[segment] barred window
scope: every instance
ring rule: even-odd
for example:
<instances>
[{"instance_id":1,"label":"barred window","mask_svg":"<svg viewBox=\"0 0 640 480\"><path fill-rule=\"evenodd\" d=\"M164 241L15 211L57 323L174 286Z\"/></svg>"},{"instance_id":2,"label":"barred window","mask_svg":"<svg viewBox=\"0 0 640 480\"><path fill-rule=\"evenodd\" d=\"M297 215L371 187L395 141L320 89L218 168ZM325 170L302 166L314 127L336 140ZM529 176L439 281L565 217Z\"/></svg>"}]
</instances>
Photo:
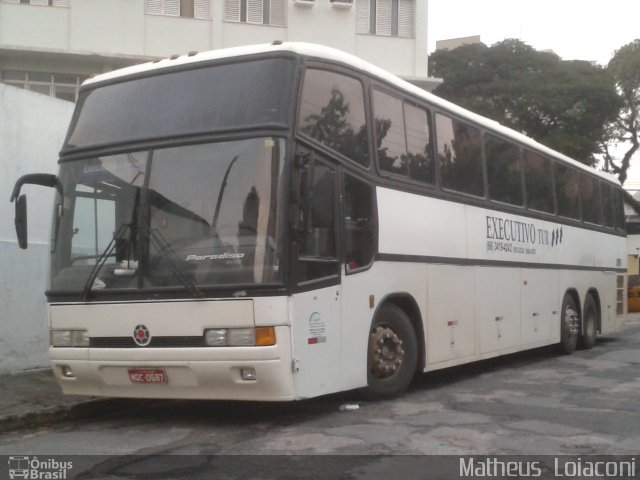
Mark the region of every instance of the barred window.
<instances>
[{"instance_id":1,"label":"barred window","mask_svg":"<svg viewBox=\"0 0 640 480\"><path fill-rule=\"evenodd\" d=\"M224 17L226 21L233 22L279 26L285 26L285 0L225 0Z\"/></svg>"},{"instance_id":2,"label":"barred window","mask_svg":"<svg viewBox=\"0 0 640 480\"><path fill-rule=\"evenodd\" d=\"M145 13L152 15L159 15L200 19L207 20L211 19L211 0L145 0Z\"/></svg>"},{"instance_id":3,"label":"barred window","mask_svg":"<svg viewBox=\"0 0 640 480\"><path fill-rule=\"evenodd\" d=\"M414 38L415 34L415 0L356 0L356 33L409 38Z\"/></svg>"}]
</instances>

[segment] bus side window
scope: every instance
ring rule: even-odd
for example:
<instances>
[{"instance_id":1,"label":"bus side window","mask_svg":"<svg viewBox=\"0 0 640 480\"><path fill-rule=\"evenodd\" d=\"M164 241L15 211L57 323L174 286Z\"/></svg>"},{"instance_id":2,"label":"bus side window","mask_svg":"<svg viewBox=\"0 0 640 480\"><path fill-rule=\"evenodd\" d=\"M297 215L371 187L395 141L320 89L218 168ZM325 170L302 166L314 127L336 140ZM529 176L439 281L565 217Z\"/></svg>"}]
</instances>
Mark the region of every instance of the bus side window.
<instances>
[{"instance_id":1,"label":"bus side window","mask_svg":"<svg viewBox=\"0 0 640 480\"><path fill-rule=\"evenodd\" d=\"M580 177L580 186L583 215L583 221L599 225L602 221L602 214L600 194L599 184L597 179L581 172Z\"/></svg>"},{"instance_id":2,"label":"bus side window","mask_svg":"<svg viewBox=\"0 0 640 480\"><path fill-rule=\"evenodd\" d=\"M612 187L607 183L601 182L601 188L603 211L603 223L605 227L613 228L615 225L615 221L613 207L613 195Z\"/></svg>"},{"instance_id":3,"label":"bus side window","mask_svg":"<svg viewBox=\"0 0 640 480\"><path fill-rule=\"evenodd\" d=\"M527 208L548 213L555 213L554 200L552 185L551 161L547 158L530 151L524 150L522 159L525 179L525 187Z\"/></svg>"},{"instance_id":4,"label":"bus side window","mask_svg":"<svg viewBox=\"0 0 640 480\"><path fill-rule=\"evenodd\" d=\"M613 200L614 212L614 217L615 225L616 229L624 231L626 227L625 223L624 206L623 191L619 188L614 188L614 196Z\"/></svg>"},{"instance_id":5,"label":"bus side window","mask_svg":"<svg viewBox=\"0 0 640 480\"><path fill-rule=\"evenodd\" d=\"M436 114L436 128L438 155L440 170L441 186L445 189L481 197L484 196L484 182L481 149L481 134L479 129L470 125L454 120L441 114Z\"/></svg>"},{"instance_id":6,"label":"bus side window","mask_svg":"<svg viewBox=\"0 0 640 480\"><path fill-rule=\"evenodd\" d=\"M431 138L431 118L426 110L405 102L404 107L407 143L407 151L409 175L411 179L430 184L435 184L435 163Z\"/></svg>"},{"instance_id":7,"label":"bus side window","mask_svg":"<svg viewBox=\"0 0 640 480\"><path fill-rule=\"evenodd\" d=\"M344 183L345 192L344 199L345 252L346 273L369 265L372 261L375 249L375 222L373 208L373 190L370 185L347 174Z\"/></svg>"},{"instance_id":8,"label":"bus side window","mask_svg":"<svg viewBox=\"0 0 640 480\"><path fill-rule=\"evenodd\" d=\"M313 69L307 69L305 73L303 90L298 119L300 132L311 137L317 141L365 167L369 166L368 139L365 116L364 97L364 91L361 82L354 78L333 72Z\"/></svg>"},{"instance_id":9,"label":"bus side window","mask_svg":"<svg viewBox=\"0 0 640 480\"><path fill-rule=\"evenodd\" d=\"M488 177L489 199L518 206L523 206L522 180L519 149L516 144L502 140L491 135L485 135L485 153Z\"/></svg>"},{"instance_id":10,"label":"bus side window","mask_svg":"<svg viewBox=\"0 0 640 480\"><path fill-rule=\"evenodd\" d=\"M556 197L558 208L558 214L564 217L571 218L579 220L581 216L580 213L580 193L578 177L578 172L573 168L556 163L555 172Z\"/></svg>"}]
</instances>

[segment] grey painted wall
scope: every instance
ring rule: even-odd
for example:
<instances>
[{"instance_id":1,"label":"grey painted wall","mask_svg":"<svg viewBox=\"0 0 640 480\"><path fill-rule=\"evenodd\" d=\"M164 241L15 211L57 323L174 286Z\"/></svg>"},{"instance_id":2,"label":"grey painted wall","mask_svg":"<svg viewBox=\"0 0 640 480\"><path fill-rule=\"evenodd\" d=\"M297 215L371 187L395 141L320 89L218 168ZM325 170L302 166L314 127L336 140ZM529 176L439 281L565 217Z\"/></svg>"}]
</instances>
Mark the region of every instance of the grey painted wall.
<instances>
[{"instance_id":1,"label":"grey painted wall","mask_svg":"<svg viewBox=\"0 0 640 480\"><path fill-rule=\"evenodd\" d=\"M53 198L53 191L47 188L27 185L23 189L23 193L27 193L29 213L29 249L20 250L15 237L13 204L8 202L15 182L23 174L40 172L53 173L57 172L57 159L74 107L72 103L26 91L0 83L0 373L12 373L48 365L48 318L44 294L48 281L48 249Z\"/></svg>"}]
</instances>

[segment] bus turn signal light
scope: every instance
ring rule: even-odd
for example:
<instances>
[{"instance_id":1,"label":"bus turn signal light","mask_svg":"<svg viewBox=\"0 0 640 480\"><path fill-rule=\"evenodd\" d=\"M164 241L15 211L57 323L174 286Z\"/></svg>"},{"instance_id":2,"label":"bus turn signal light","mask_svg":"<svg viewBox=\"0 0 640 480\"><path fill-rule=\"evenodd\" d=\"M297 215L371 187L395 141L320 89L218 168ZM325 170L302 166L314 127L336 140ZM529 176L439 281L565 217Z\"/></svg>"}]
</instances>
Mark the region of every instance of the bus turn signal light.
<instances>
[{"instance_id":1,"label":"bus turn signal light","mask_svg":"<svg viewBox=\"0 0 640 480\"><path fill-rule=\"evenodd\" d=\"M275 327L257 327L255 330L255 344L258 346L269 346L276 344Z\"/></svg>"}]
</instances>

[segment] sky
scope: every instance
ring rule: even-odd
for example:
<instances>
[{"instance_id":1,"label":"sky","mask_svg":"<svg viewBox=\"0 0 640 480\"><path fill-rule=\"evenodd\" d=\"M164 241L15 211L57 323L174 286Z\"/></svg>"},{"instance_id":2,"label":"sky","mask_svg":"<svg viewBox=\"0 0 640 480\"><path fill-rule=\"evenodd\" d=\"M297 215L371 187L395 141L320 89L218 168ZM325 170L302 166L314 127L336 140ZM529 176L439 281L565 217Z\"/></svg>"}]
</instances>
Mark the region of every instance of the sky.
<instances>
[{"instance_id":1,"label":"sky","mask_svg":"<svg viewBox=\"0 0 640 480\"><path fill-rule=\"evenodd\" d=\"M612 57L616 49L640 37L640 0L429 0L428 48L430 53L435 50L436 41L446 39L480 35L481 41L489 46L506 38L518 38L538 50L552 50L565 60L586 60L606 65ZM640 153L636 153L631 163L626 188L640 190Z\"/></svg>"},{"instance_id":2,"label":"sky","mask_svg":"<svg viewBox=\"0 0 640 480\"><path fill-rule=\"evenodd\" d=\"M506 38L519 38L538 50L552 50L565 60L576 59L594 61L604 65L608 62L616 49L633 40L640 37L640 0L429 0L429 52L435 50L435 40L480 35L483 43L491 45Z\"/></svg>"}]
</instances>

